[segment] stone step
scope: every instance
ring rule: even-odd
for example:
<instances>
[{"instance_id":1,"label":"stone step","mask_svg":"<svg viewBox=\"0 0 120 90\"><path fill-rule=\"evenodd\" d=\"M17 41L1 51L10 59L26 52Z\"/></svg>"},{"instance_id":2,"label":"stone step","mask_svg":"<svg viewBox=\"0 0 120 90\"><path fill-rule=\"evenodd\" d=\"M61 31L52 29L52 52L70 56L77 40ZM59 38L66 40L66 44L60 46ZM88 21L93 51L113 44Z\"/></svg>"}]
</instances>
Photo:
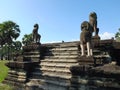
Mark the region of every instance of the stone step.
<instances>
[{"instance_id":1,"label":"stone step","mask_svg":"<svg viewBox=\"0 0 120 90\"><path fill-rule=\"evenodd\" d=\"M30 79L30 81L26 83L26 89L25 90L49 90L45 88L46 86L44 86L45 83L44 80L41 80L40 79L38 80L38 79ZM47 87L48 87L48 86Z\"/></svg>"},{"instance_id":2,"label":"stone step","mask_svg":"<svg viewBox=\"0 0 120 90\"><path fill-rule=\"evenodd\" d=\"M64 71L68 73L69 71L70 73L70 68L68 67L56 67L52 66L54 67L47 66L44 66L40 67L36 67L34 70L34 72L38 73L36 72L42 73L42 72L43 69L48 70L49 69L53 71L60 72L58 71L63 72Z\"/></svg>"},{"instance_id":3,"label":"stone step","mask_svg":"<svg viewBox=\"0 0 120 90\"><path fill-rule=\"evenodd\" d=\"M58 48L48 49L48 51L77 51L79 49L76 47L72 48L74 47L70 48Z\"/></svg>"},{"instance_id":4,"label":"stone step","mask_svg":"<svg viewBox=\"0 0 120 90\"><path fill-rule=\"evenodd\" d=\"M25 85L24 83L17 82L8 80L4 80L2 83L13 86L18 87L16 86L23 88ZM20 89L22 90L24 89Z\"/></svg>"},{"instance_id":5,"label":"stone step","mask_svg":"<svg viewBox=\"0 0 120 90\"><path fill-rule=\"evenodd\" d=\"M65 42L63 43L53 43L47 44L45 45L49 48L55 47L53 48L58 47L63 47L61 48L68 47L77 47L79 44L75 42L76 43L72 42L73 43L69 42L66 43L67 42Z\"/></svg>"},{"instance_id":6,"label":"stone step","mask_svg":"<svg viewBox=\"0 0 120 90\"><path fill-rule=\"evenodd\" d=\"M71 51L73 52L69 51L62 52L56 51L58 52L47 52L46 51L45 56L56 56L60 55L58 56L62 55L64 56L67 55L76 55L77 57L78 53L77 51Z\"/></svg>"},{"instance_id":7,"label":"stone step","mask_svg":"<svg viewBox=\"0 0 120 90\"><path fill-rule=\"evenodd\" d=\"M48 59L77 59L79 57L75 55L69 55L67 56L46 56L43 58Z\"/></svg>"},{"instance_id":8,"label":"stone step","mask_svg":"<svg viewBox=\"0 0 120 90\"><path fill-rule=\"evenodd\" d=\"M55 62L66 63L77 63L77 60L75 59L43 59L45 60L41 60L41 63L47 62L52 63L50 62L54 62L57 63Z\"/></svg>"},{"instance_id":9,"label":"stone step","mask_svg":"<svg viewBox=\"0 0 120 90\"><path fill-rule=\"evenodd\" d=\"M80 52L79 53L82 51L80 50L76 47L77 48L65 48L67 49L63 48L58 48L54 49L56 48L50 49L49 50L48 48L47 53L59 53L57 52L61 53L74 53L72 54ZM101 51L96 49L93 49L93 53L101 53ZM87 53L87 50L84 51ZM63 52L63 51L64 51L65 52Z\"/></svg>"},{"instance_id":10,"label":"stone step","mask_svg":"<svg viewBox=\"0 0 120 90\"><path fill-rule=\"evenodd\" d=\"M74 43L70 43L68 44L61 44L60 47L62 48L64 48L67 47L65 48L70 47L78 47L78 44Z\"/></svg>"},{"instance_id":11,"label":"stone step","mask_svg":"<svg viewBox=\"0 0 120 90\"><path fill-rule=\"evenodd\" d=\"M56 78L66 79L70 79L71 78L71 74L66 73L62 73L58 72L60 73L56 72L44 71L41 73L37 72L33 72L32 74L32 78L36 78L37 79L47 77L45 76Z\"/></svg>"},{"instance_id":12,"label":"stone step","mask_svg":"<svg viewBox=\"0 0 120 90\"><path fill-rule=\"evenodd\" d=\"M42 73L40 72L33 72L32 75L34 77L39 76L37 77L42 77L46 76L51 77L65 79L70 79L72 77L70 73L61 72L47 71L42 71Z\"/></svg>"},{"instance_id":13,"label":"stone step","mask_svg":"<svg viewBox=\"0 0 120 90\"><path fill-rule=\"evenodd\" d=\"M59 72L64 73L62 72L67 73L72 73L70 71L70 67L57 67L45 66L40 67L42 68L38 68L36 67L34 71L34 72L38 73L36 72L41 73L44 71Z\"/></svg>"},{"instance_id":14,"label":"stone step","mask_svg":"<svg viewBox=\"0 0 120 90\"><path fill-rule=\"evenodd\" d=\"M70 80L63 80L59 78L58 78L54 80L52 79L53 80L49 80L50 78L49 76L49 79L30 79L31 85L33 84L33 85L37 84L35 85L40 85L42 83L43 84L47 83L45 84L52 84L54 86L58 86L56 87L60 86L67 87L65 86L70 86L71 82L70 84ZM44 88L48 88L48 86L46 87L45 85ZM49 89L44 89L47 90ZM62 89L61 88L61 90L62 90Z\"/></svg>"},{"instance_id":15,"label":"stone step","mask_svg":"<svg viewBox=\"0 0 120 90\"><path fill-rule=\"evenodd\" d=\"M40 66L43 67L41 66L54 67L65 67L63 68L68 67L75 65L78 65L78 63L41 63Z\"/></svg>"},{"instance_id":16,"label":"stone step","mask_svg":"<svg viewBox=\"0 0 120 90\"><path fill-rule=\"evenodd\" d=\"M26 78L13 77L8 76L4 79L6 80L15 82L24 83L26 82Z\"/></svg>"},{"instance_id":17,"label":"stone step","mask_svg":"<svg viewBox=\"0 0 120 90\"><path fill-rule=\"evenodd\" d=\"M32 51L28 52L24 52L23 55L39 55L40 53L41 52L35 51L34 52Z\"/></svg>"},{"instance_id":18,"label":"stone step","mask_svg":"<svg viewBox=\"0 0 120 90\"><path fill-rule=\"evenodd\" d=\"M11 77L19 78L26 79L26 75L21 75L9 74L8 72L8 76Z\"/></svg>"},{"instance_id":19,"label":"stone step","mask_svg":"<svg viewBox=\"0 0 120 90\"><path fill-rule=\"evenodd\" d=\"M25 58L33 57L34 59L34 57L37 58L38 57L39 59L40 55L41 54L37 55L24 55Z\"/></svg>"},{"instance_id":20,"label":"stone step","mask_svg":"<svg viewBox=\"0 0 120 90\"><path fill-rule=\"evenodd\" d=\"M46 71L56 72L65 73L71 73L69 69L68 68L66 69L67 68L62 69L57 67L52 68L54 67L41 67L41 70L44 71Z\"/></svg>"},{"instance_id":21,"label":"stone step","mask_svg":"<svg viewBox=\"0 0 120 90\"><path fill-rule=\"evenodd\" d=\"M69 45L71 44L67 45L63 44L65 45L58 45L54 46L56 45L52 46L54 45L50 46L47 46L48 49L55 48L72 48L77 47L78 49L78 46L76 45L71 45L73 44Z\"/></svg>"},{"instance_id":22,"label":"stone step","mask_svg":"<svg viewBox=\"0 0 120 90\"><path fill-rule=\"evenodd\" d=\"M25 71L19 72L21 71L9 70L8 73L12 75L15 75L26 76L26 72Z\"/></svg>"}]
</instances>

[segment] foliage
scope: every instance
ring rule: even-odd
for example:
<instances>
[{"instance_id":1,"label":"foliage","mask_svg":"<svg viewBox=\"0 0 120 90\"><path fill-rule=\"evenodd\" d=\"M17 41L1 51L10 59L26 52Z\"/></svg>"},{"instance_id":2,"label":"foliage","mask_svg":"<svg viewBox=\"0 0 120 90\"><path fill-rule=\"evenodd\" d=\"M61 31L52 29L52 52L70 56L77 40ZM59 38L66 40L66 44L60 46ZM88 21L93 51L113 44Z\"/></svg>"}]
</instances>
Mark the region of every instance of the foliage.
<instances>
[{"instance_id":1,"label":"foliage","mask_svg":"<svg viewBox=\"0 0 120 90\"><path fill-rule=\"evenodd\" d=\"M2 82L7 75L8 74L8 70L9 70L7 66L5 66L5 62L6 63L8 62L6 61L2 60L4 61L0 61L0 82Z\"/></svg>"},{"instance_id":2,"label":"foliage","mask_svg":"<svg viewBox=\"0 0 120 90\"><path fill-rule=\"evenodd\" d=\"M23 45L27 46L28 45L32 42L32 34L25 34L23 38L22 37L22 41Z\"/></svg>"},{"instance_id":3,"label":"foliage","mask_svg":"<svg viewBox=\"0 0 120 90\"><path fill-rule=\"evenodd\" d=\"M19 49L20 47L19 48L20 45L19 43L19 46L17 45L18 46L14 45L17 46L13 48L14 40L15 40L19 37L20 33L19 24L18 26L15 22L11 21L6 21L0 24L0 46L1 44L0 53L1 51L0 55L2 60L3 60L3 56L7 55L6 56L8 55L8 60L9 58L9 53L10 51L14 51L14 48Z\"/></svg>"},{"instance_id":4,"label":"foliage","mask_svg":"<svg viewBox=\"0 0 120 90\"><path fill-rule=\"evenodd\" d=\"M3 45L1 49L0 50L1 54L0 52L0 56L3 56L6 60L8 59L10 59L8 60L13 59L14 52L15 53L21 53L22 52L21 47L22 47L22 43L19 41L15 41L9 45L7 44Z\"/></svg>"},{"instance_id":5,"label":"foliage","mask_svg":"<svg viewBox=\"0 0 120 90\"><path fill-rule=\"evenodd\" d=\"M22 44L20 41L17 41L13 42L12 48L13 46L14 50L18 50L17 51L21 50Z\"/></svg>"},{"instance_id":6,"label":"foliage","mask_svg":"<svg viewBox=\"0 0 120 90\"><path fill-rule=\"evenodd\" d=\"M120 41L120 28L119 28L117 33L115 35L116 40L119 41Z\"/></svg>"},{"instance_id":7,"label":"foliage","mask_svg":"<svg viewBox=\"0 0 120 90\"><path fill-rule=\"evenodd\" d=\"M5 43L10 44L11 44L13 40L15 40L19 37L20 33L19 24L18 26L15 22L11 21L6 21L0 24L0 37L1 37L0 41L0 45L4 45Z\"/></svg>"}]
</instances>

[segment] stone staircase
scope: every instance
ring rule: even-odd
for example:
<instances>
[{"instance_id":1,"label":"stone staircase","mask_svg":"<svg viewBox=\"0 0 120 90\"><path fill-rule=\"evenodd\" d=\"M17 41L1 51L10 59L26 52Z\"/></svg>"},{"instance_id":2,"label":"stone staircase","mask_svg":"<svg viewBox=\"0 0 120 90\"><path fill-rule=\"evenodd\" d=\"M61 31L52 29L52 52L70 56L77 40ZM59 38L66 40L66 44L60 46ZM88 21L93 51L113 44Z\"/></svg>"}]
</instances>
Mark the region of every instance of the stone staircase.
<instances>
[{"instance_id":1,"label":"stone staircase","mask_svg":"<svg viewBox=\"0 0 120 90\"><path fill-rule=\"evenodd\" d=\"M82 83L79 79L82 78L88 80L89 78L89 71L93 68L98 68L96 67L100 65L100 66L104 64L103 60L104 61L105 61L111 58L111 57L117 59L115 58L119 56L115 56L113 52L115 52L119 50L119 47L114 49L112 48L111 50L111 45L114 45L116 48L115 44L111 44L111 41L100 41L99 43L95 44L95 46L93 50L93 56L91 57L82 57L80 56L81 54L80 50L79 41L75 41L75 42L53 43L49 44L36 44L34 43L30 45L26 46L23 47L23 54L22 56L20 55L17 56L15 61L12 61L6 64L10 69L6 78L3 82L4 83L9 84L13 86L17 86L15 90L78 90L78 88L82 85L78 82L80 81L83 85L84 84L84 80ZM88 75L88 78L86 78L86 75ZM91 75L94 76L94 75L95 74ZM111 54L108 53L110 52Z\"/></svg>"},{"instance_id":2,"label":"stone staircase","mask_svg":"<svg viewBox=\"0 0 120 90\"><path fill-rule=\"evenodd\" d=\"M72 74L69 67L74 66L85 64L92 65L96 64L101 64L101 60L103 60L99 57L101 52L101 51L96 48L93 51L94 56L90 58L81 58L80 56L81 52L80 51L79 42L66 42L64 43L59 43L45 44L46 50L44 54L44 58L40 60L40 64L37 66L36 67L34 71L31 76L31 78L29 78L29 82L27 83L27 87L32 90L32 88L40 89L49 90L56 90L57 87L57 90L69 90L67 89L71 86L71 82ZM97 61L94 61L94 57L96 60ZM96 57L97 57L99 58L96 59Z\"/></svg>"},{"instance_id":3,"label":"stone staircase","mask_svg":"<svg viewBox=\"0 0 120 90\"><path fill-rule=\"evenodd\" d=\"M77 61L79 56L78 44L76 43L62 43L60 44L53 44L55 45L51 44L47 45L47 47L46 51L44 55L44 59L41 60L40 65L39 65L34 69L36 70L32 73L32 77L30 78L30 82L26 85L30 86L38 88L38 90L41 88L41 83L43 88L44 86L44 90L68 90L69 87L71 83L70 84L70 80L72 76L72 75L70 71L70 67L74 65L78 65Z\"/></svg>"}]
</instances>

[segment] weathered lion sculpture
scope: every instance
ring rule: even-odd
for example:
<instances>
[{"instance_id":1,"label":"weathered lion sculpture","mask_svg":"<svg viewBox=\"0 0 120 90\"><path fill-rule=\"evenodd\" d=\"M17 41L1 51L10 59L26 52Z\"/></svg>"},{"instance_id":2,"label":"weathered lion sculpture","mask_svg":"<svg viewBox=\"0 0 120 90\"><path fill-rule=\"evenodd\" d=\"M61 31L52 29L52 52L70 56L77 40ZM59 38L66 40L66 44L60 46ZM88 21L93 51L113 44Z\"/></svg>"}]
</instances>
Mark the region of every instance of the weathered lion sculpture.
<instances>
[{"instance_id":1,"label":"weathered lion sculpture","mask_svg":"<svg viewBox=\"0 0 120 90\"><path fill-rule=\"evenodd\" d=\"M33 42L35 43L40 42L41 36L42 35L38 34L39 25L37 24L35 24L34 27L32 34L33 38Z\"/></svg>"},{"instance_id":2,"label":"weathered lion sculpture","mask_svg":"<svg viewBox=\"0 0 120 90\"><path fill-rule=\"evenodd\" d=\"M91 12L89 16L89 22L92 28L93 28L93 32L95 32L95 36L98 36L99 28L97 28L97 14L95 12Z\"/></svg>"},{"instance_id":3,"label":"weathered lion sculpture","mask_svg":"<svg viewBox=\"0 0 120 90\"><path fill-rule=\"evenodd\" d=\"M87 56L92 56L93 55L92 52L92 41L91 43L92 35L92 29L89 23L90 22L84 21L81 25L81 31L82 31L80 35L80 43L81 51L81 55L84 56L85 54L85 44L87 47Z\"/></svg>"}]
</instances>

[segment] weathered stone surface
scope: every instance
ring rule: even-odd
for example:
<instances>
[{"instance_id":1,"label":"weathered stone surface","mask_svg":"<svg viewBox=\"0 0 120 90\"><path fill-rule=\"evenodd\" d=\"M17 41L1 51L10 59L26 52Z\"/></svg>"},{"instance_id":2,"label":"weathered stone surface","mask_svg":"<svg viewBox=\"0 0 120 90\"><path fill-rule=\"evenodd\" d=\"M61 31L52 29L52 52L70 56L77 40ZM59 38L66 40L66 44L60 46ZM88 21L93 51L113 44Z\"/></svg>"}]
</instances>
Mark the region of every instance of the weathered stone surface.
<instances>
[{"instance_id":1,"label":"weathered stone surface","mask_svg":"<svg viewBox=\"0 0 120 90\"><path fill-rule=\"evenodd\" d=\"M31 50L35 51L39 51L40 49L40 45L42 44L38 43L32 43L32 44L27 46L23 46L23 51L33 51Z\"/></svg>"},{"instance_id":2,"label":"weathered stone surface","mask_svg":"<svg viewBox=\"0 0 120 90\"><path fill-rule=\"evenodd\" d=\"M5 64L10 68L10 72L9 70L8 75L3 82L4 83L5 83L15 86L15 90L25 90L25 83L28 82L30 75L31 77L31 73L34 69L36 65L37 66L39 64L41 55L40 49L41 47L40 43L36 43L35 45L33 42L33 44L26 46L23 47L23 55L16 55L15 61L11 61ZM20 89L21 88L23 89Z\"/></svg>"},{"instance_id":3,"label":"weathered stone surface","mask_svg":"<svg viewBox=\"0 0 120 90\"><path fill-rule=\"evenodd\" d=\"M92 76L94 74L95 77L96 75L100 77L112 78L116 78L118 81L120 74L120 66L116 65L108 64L106 65L93 68L89 71L89 75Z\"/></svg>"},{"instance_id":4,"label":"weathered stone surface","mask_svg":"<svg viewBox=\"0 0 120 90\"><path fill-rule=\"evenodd\" d=\"M16 69L20 69L29 70L35 66L38 62L20 62L16 61L12 61L5 64L10 68Z\"/></svg>"},{"instance_id":5,"label":"weathered stone surface","mask_svg":"<svg viewBox=\"0 0 120 90\"><path fill-rule=\"evenodd\" d=\"M70 71L71 71L73 75L79 75L83 76L87 74L90 68L91 70L92 66L88 65L83 64L85 65L80 64L82 65L71 66Z\"/></svg>"},{"instance_id":6,"label":"weathered stone surface","mask_svg":"<svg viewBox=\"0 0 120 90\"><path fill-rule=\"evenodd\" d=\"M78 61L79 63L79 65L83 65L87 64L94 65L95 64L94 59L92 56L87 57L85 56L80 56Z\"/></svg>"},{"instance_id":7,"label":"weathered stone surface","mask_svg":"<svg viewBox=\"0 0 120 90\"><path fill-rule=\"evenodd\" d=\"M10 76L6 78L4 82L13 85L15 85L20 88L21 87L25 90L25 89L32 90L36 89L37 90L87 90L119 90L120 88L120 83L119 76L120 76L119 72L119 68L120 66L112 65L107 65L107 66L100 63L100 59L98 59L103 57L103 52L107 52L109 51L115 53L109 56L114 57L118 57L120 54L118 53L119 47L115 48L117 46L113 45L115 41L109 40L101 40L98 42L93 42L95 43L95 47L93 51L93 57L80 57L80 52L79 43L78 41L72 42L57 43L49 44L44 44L40 45L40 51L38 50L33 50L36 48L30 49L26 47L25 46L25 50L22 55L26 57L18 57L18 59L14 62L10 62L8 65L12 70L9 71L8 76ZM115 58L114 60L119 61L120 59ZM101 67L96 65L95 64L100 64L101 66ZM36 60L40 60L40 62L35 62ZM95 58L97 58L97 59L96 63L95 62ZM17 89L15 90L19 90L21 89ZM30 72L27 71L31 70L30 71ZM42 54L41 52L42 49ZM40 57L42 56L43 58Z\"/></svg>"}]
</instances>

